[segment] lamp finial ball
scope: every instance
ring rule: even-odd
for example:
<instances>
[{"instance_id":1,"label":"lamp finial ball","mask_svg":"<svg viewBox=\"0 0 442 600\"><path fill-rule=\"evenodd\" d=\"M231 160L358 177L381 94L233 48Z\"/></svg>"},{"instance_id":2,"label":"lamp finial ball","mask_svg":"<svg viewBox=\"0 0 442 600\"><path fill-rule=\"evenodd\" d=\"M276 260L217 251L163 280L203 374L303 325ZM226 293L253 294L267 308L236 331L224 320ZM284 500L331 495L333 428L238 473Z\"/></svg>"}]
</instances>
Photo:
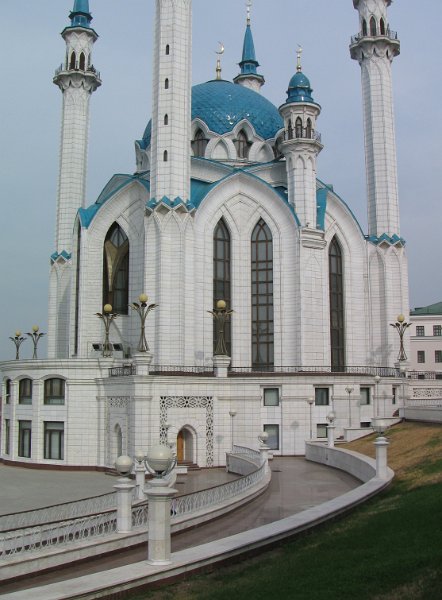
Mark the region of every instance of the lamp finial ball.
<instances>
[{"instance_id":1,"label":"lamp finial ball","mask_svg":"<svg viewBox=\"0 0 442 600\"><path fill-rule=\"evenodd\" d=\"M17 338L21 336L21 331L19 330L18 329L15 333L15 337L17 337Z\"/></svg>"},{"instance_id":2,"label":"lamp finial ball","mask_svg":"<svg viewBox=\"0 0 442 600\"><path fill-rule=\"evenodd\" d=\"M405 320L405 316L403 314L399 314L397 317L397 321L400 323L403 323Z\"/></svg>"},{"instance_id":3,"label":"lamp finial ball","mask_svg":"<svg viewBox=\"0 0 442 600\"><path fill-rule=\"evenodd\" d=\"M225 300L218 300L216 305L217 309L222 310L226 309L227 304L226 304Z\"/></svg>"},{"instance_id":4,"label":"lamp finial ball","mask_svg":"<svg viewBox=\"0 0 442 600\"><path fill-rule=\"evenodd\" d=\"M35 333L37 333L39 330L39 326L37 325L35 325L32 327L32 331Z\"/></svg>"},{"instance_id":5,"label":"lamp finial ball","mask_svg":"<svg viewBox=\"0 0 442 600\"><path fill-rule=\"evenodd\" d=\"M139 295L139 301L142 303L146 303L148 300L148 296L144 293L143 293Z\"/></svg>"},{"instance_id":6,"label":"lamp finial ball","mask_svg":"<svg viewBox=\"0 0 442 600\"><path fill-rule=\"evenodd\" d=\"M106 313L111 313L112 311L112 305L110 304L105 304L103 308L103 311Z\"/></svg>"}]
</instances>

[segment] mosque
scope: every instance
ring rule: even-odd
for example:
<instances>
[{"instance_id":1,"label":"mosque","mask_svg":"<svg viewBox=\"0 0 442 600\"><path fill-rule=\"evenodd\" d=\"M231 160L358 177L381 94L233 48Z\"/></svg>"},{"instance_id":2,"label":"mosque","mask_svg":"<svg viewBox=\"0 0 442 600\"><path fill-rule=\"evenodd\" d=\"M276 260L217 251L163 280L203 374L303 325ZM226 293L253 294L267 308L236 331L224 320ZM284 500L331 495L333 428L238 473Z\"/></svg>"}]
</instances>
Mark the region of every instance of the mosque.
<instances>
[{"instance_id":1,"label":"mosque","mask_svg":"<svg viewBox=\"0 0 442 600\"><path fill-rule=\"evenodd\" d=\"M364 232L348 205L335 190L317 177L316 160L326 144L319 132L321 107L302 66L300 50L295 74L287 72L288 90L281 90L281 106L275 107L261 92L265 82L257 61L249 8L239 75L232 81L223 80L218 65L216 79L191 87L192 41L192 0L157 0L154 28L152 117L135 146L136 172L111 176L94 204L85 206L90 96L102 83L92 58L96 35L88 0L76 0L62 35L67 51L53 81L62 93L62 119L55 250L51 257L48 341L48 357L2 363L3 400L1 458L5 462L63 467L109 468L118 456L161 442L175 445L179 461L209 467L225 464L225 453L234 444L253 444L264 429L274 455L303 455L305 440L325 438L327 423L334 420L337 436L350 439L363 433L373 415L392 416L400 400L396 331L388 325L399 314L409 314L407 261L400 233L391 68L401 46L387 19L391 0L354 0L360 32L351 39L350 55L361 67L366 161L368 232Z\"/></svg>"}]
</instances>

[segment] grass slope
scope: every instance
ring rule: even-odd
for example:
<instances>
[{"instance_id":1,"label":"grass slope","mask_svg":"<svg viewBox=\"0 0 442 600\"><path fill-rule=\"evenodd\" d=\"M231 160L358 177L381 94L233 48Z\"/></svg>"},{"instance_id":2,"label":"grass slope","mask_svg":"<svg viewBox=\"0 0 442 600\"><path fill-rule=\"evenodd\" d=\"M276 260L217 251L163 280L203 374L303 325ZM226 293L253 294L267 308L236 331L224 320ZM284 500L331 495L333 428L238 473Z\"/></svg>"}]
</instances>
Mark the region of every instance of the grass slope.
<instances>
[{"instance_id":1,"label":"grass slope","mask_svg":"<svg viewBox=\"0 0 442 600\"><path fill-rule=\"evenodd\" d=\"M405 423L392 428L388 433L391 444L389 448L389 464L396 472L395 482L387 492L354 511L350 516L337 522L325 525L308 535L254 558L175 585L132 596L133 600L305 600L365 600L440 600L442 593L442 426ZM374 457L373 435L344 446Z\"/></svg>"}]
</instances>

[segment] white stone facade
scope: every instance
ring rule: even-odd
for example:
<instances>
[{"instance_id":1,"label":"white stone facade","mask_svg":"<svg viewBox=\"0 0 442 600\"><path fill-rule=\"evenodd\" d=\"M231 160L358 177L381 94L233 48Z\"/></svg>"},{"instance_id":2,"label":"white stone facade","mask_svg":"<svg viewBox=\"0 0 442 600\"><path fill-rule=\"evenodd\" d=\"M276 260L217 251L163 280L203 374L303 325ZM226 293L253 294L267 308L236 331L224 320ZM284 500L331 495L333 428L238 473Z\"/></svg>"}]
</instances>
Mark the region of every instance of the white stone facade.
<instances>
[{"instance_id":1,"label":"white stone facade","mask_svg":"<svg viewBox=\"0 0 442 600\"><path fill-rule=\"evenodd\" d=\"M397 189L377 180L376 200L369 194L370 231L390 234L377 240L364 234L350 209L332 189L316 180L316 156L323 146L314 135L294 139L289 134L288 116L301 116L305 130L309 117L314 132L320 108L313 102L288 101L278 110L252 89L223 81L206 83L191 90L191 0L158 0L155 32L152 127L136 145L137 174L113 176L94 205L85 209L82 197L86 167L87 118L76 117L74 131L61 142L82 163L75 173L62 162L60 181L75 180L78 190L59 199L59 213L65 215L70 238L60 242L52 258L49 316L49 359L3 363L2 459L6 460L92 467L111 467L116 457L159 442L181 443L182 458L203 466L222 465L233 442L254 445L263 427L271 433L275 454L304 454L304 440L324 434L328 412L336 411L336 437L345 436L345 430L366 427L374 414L393 416L400 381L394 368L398 345L397 334L389 325L400 312L408 316L408 277L404 245L398 234ZM223 263L224 296L234 311L231 320L231 365L226 378L213 374L214 330L212 315L219 264ZM153 361L136 353L140 335L140 316L127 306L145 292L157 306L148 316L145 329ZM103 359L104 324L97 316L108 302L121 306L109 332L114 355ZM377 155L376 145L366 150L393 178L396 169L394 153ZM229 235L220 256L215 234L221 223ZM233 108L221 124L213 115L229 100ZM363 86L364 98L370 90L381 96L383 88L369 79ZM74 70L58 74L65 82L86 76ZM256 234L259 224L267 237L264 255ZM89 54L95 34L85 26ZM394 150L394 139L386 130L384 144ZM391 99L389 88L379 105L388 107ZM74 31L64 36L72 46L77 39ZM82 83L79 87L83 100L91 96ZM65 105L62 119L72 122ZM272 403L266 400L267 389L272 390ZM306 400L317 397L311 407Z\"/></svg>"}]
</instances>

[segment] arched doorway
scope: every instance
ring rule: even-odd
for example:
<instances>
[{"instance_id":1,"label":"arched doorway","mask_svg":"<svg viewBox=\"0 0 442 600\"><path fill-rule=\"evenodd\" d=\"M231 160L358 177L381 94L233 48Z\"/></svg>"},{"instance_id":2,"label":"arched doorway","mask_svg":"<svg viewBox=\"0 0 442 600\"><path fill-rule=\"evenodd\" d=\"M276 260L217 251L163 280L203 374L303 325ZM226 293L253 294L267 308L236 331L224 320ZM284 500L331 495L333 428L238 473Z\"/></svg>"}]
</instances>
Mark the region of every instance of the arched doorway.
<instances>
[{"instance_id":1,"label":"arched doorway","mask_svg":"<svg viewBox=\"0 0 442 600\"><path fill-rule=\"evenodd\" d=\"M195 462L194 457L194 437L191 431L188 428L184 427L178 432L177 439L177 457L178 463L183 462Z\"/></svg>"}]
</instances>

